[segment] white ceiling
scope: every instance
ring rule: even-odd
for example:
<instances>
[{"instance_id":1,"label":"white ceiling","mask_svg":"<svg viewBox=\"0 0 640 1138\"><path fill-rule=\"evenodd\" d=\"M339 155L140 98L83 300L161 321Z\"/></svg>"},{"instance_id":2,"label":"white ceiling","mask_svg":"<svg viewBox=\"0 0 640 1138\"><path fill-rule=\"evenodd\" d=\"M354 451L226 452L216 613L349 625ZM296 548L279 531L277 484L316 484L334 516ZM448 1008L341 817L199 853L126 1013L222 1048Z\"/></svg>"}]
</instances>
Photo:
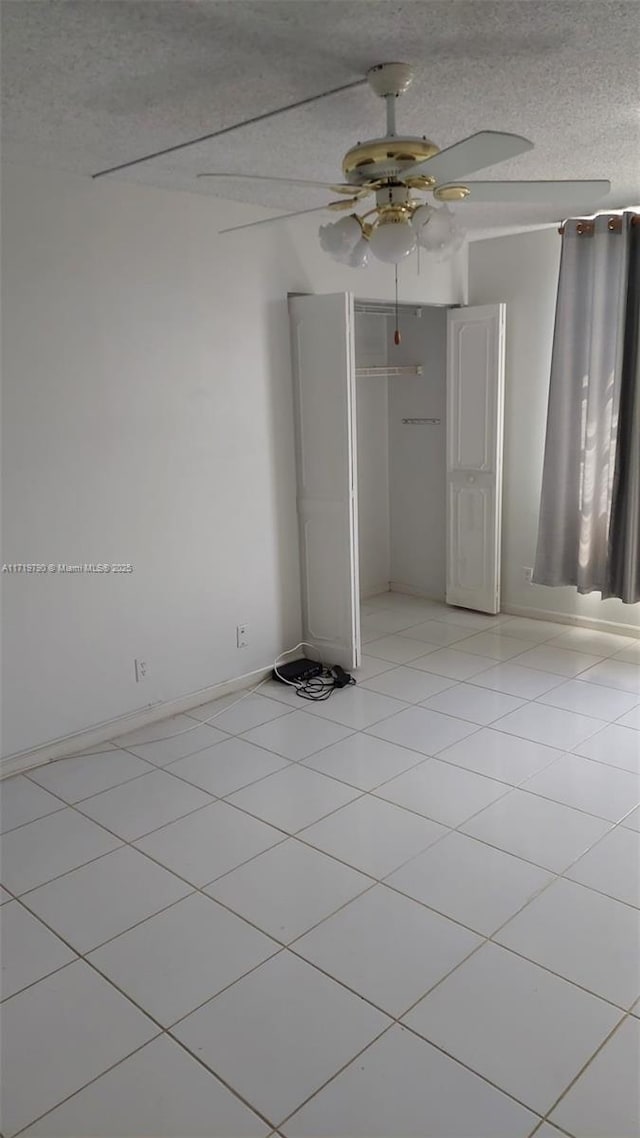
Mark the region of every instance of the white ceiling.
<instances>
[{"instance_id":1,"label":"white ceiling","mask_svg":"<svg viewBox=\"0 0 640 1138\"><path fill-rule=\"evenodd\" d=\"M640 3L626 0L314 0L2 0L3 157L88 174L360 78L373 63L399 59L416 65L416 80L397 108L400 131L430 137L442 148L482 128L518 132L535 141L534 151L477 175L484 178L610 178L614 188L601 207L619 208L640 202ZM199 170L236 171L328 180L339 178L341 157L354 142L384 134L384 106L365 86L164 158L160 158L111 177L295 210L323 203L324 193L291 188L284 192L233 183L219 187L194 177ZM558 220L558 211L550 207L470 205L458 206L468 228L482 229Z\"/></svg>"}]
</instances>

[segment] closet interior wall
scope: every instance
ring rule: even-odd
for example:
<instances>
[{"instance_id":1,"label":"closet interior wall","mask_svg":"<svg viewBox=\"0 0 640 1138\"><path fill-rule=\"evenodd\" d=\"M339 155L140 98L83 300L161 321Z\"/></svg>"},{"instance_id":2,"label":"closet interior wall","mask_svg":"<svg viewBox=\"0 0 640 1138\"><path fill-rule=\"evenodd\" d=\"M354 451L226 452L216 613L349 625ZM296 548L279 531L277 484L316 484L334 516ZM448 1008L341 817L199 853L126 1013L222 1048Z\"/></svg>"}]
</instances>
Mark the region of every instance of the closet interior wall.
<instances>
[{"instance_id":1,"label":"closet interior wall","mask_svg":"<svg viewBox=\"0 0 640 1138\"><path fill-rule=\"evenodd\" d=\"M388 381L387 376L364 376L356 379L359 564L361 597L367 597L389 589L391 573L390 541L389 444ZM355 352L356 368L382 366L388 362L388 321L384 315L355 312Z\"/></svg>"},{"instance_id":2,"label":"closet interior wall","mask_svg":"<svg viewBox=\"0 0 640 1138\"><path fill-rule=\"evenodd\" d=\"M401 345L396 346L393 341L394 320L388 316L388 362L395 366L418 364L424 369L421 376L389 377L388 385L389 445L390 589L413 592L444 601L446 582L446 387L447 308L423 307L421 318L400 314ZM441 420L435 424L404 425L403 418L433 418Z\"/></svg>"},{"instance_id":3,"label":"closet interior wall","mask_svg":"<svg viewBox=\"0 0 640 1138\"><path fill-rule=\"evenodd\" d=\"M423 307L420 318L413 315L416 307L399 307L401 345L394 345L395 317L356 312L355 354L357 368L386 364L391 367L421 365L422 375L357 377L357 406L358 488L360 583L362 598L390 588L444 600L446 561L446 452L445 429L446 397L446 308ZM433 418L441 421L434 424L403 424L404 418Z\"/></svg>"}]
</instances>

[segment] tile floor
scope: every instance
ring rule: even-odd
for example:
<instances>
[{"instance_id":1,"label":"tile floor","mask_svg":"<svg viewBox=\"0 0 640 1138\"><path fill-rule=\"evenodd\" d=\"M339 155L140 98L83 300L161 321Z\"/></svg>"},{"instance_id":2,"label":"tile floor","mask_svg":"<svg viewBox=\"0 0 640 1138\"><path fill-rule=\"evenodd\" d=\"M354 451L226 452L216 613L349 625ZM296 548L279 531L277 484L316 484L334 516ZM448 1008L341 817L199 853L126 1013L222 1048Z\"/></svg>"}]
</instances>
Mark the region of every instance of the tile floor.
<instances>
[{"instance_id":1,"label":"tile floor","mask_svg":"<svg viewBox=\"0 0 640 1138\"><path fill-rule=\"evenodd\" d=\"M271 681L237 703L237 695L115 740L110 746L16 776L1 785L3 1135L49 1138L268 1138L527 1138L638 1138L640 1131L640 655L635 640L550 623L474 614L387 592L362 606L365 654L357 685L316 706Z\"/></svg>"}]
</instances>

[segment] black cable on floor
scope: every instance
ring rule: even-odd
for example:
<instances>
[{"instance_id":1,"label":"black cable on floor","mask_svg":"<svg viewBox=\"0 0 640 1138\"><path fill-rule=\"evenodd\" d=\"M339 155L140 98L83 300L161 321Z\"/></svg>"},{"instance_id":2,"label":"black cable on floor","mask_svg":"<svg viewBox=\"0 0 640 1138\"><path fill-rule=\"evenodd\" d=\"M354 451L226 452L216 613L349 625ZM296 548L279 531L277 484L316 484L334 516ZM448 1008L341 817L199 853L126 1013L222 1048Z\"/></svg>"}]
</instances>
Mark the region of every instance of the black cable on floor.
<instances>
[{"instance_id":1,"label":"black cable on floor","mask_svg":"<svg viewBox=\"0 0 640 1138\"><path fill-rule=\"evenodd\" d=\"M355 679L341 669L342 668L324 668L321 674L301 683L296 687L296 694L301 698L313 701L324 701L328 699L334 690L347 686L351 686L356 683Z\"/></svg>"}]
</instances>

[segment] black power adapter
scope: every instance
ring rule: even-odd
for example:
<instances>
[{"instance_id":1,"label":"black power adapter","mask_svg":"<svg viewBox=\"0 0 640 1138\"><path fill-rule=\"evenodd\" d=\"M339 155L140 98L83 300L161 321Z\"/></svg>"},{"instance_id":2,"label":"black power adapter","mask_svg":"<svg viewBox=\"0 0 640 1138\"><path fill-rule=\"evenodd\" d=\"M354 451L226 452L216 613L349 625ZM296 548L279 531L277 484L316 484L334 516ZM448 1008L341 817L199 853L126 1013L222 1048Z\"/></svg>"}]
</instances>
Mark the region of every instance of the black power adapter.
<instances>
[{"instance_id":1,"label":"black power adapter","mask_svg":"<svg viewBox=\"0 0 640 1138\"><path fill-rule=\"evenodd\" d=\"M330 672L334 682L333 685L336 688L342 688L355 682L349 674L340 665L331 666Z\"/></svg>"},{"instance_id":2,"label":"black power adapter","mask_svg":"<svg viewBox=\"0 0 640 1138\"><path fill-rule=\"evenodd\" d=\"M307 658L302 658L283 664L279 664L272 672L272 678L281 682L295 685L304 683L309 680L322 674L323 670L323 665L317 662Z\"/></svg>"},{"instance_id":3,"label":"black power adapter","mask_svg":"<svg viewBox=\"0 0 640 1138\"><path fill-rule=\"evenodd\" d=\"M306 657L288 663L277 665L272 672L272 678L295 688L298 696L302 698L314 701L327 700L334 690L355 684L356 680L339 665L327 667Z\"/></svg>"}]
</instances>

